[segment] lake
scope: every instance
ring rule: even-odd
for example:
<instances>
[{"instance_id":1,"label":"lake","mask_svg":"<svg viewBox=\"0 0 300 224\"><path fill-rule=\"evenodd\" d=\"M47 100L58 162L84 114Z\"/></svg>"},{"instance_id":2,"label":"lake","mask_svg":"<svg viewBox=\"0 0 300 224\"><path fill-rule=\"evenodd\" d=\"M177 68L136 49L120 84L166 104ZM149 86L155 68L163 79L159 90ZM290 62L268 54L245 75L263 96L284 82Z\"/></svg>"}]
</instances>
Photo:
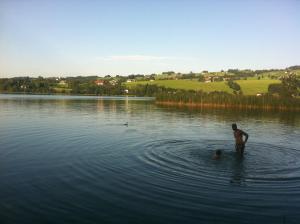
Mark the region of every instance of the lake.
<instances>
[{"instance_id":1,"label":"lake","mask_svg":"<svg viewBox=\"0 0 300 224\"><path fill-rule=\"evenodd\" d=\"M64 96L10 95L2 94L0 101L0 223L137 223L273 223L300 223L300 115L296 113L250 111L202 110L157 106L152 98ZM235 154L233 134L230 125L234 122L250 135L243 158ZM223 153L221 160L212 160L215 149L221 149Z\"/></svg>"}]
</instances>

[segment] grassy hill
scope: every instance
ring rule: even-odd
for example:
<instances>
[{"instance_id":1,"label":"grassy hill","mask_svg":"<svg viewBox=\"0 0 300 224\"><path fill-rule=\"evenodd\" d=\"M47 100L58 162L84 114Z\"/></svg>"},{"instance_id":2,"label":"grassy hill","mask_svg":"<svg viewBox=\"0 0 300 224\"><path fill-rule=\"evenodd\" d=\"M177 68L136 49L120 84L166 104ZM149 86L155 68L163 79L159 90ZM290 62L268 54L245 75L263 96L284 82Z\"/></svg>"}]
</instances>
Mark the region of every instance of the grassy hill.
<instances>
[{"instance_id":1,"label":"grassy hill","mask_svg":"<svg viewBox=\"0 0 300 224\"><path fill-rule=\"evenodd\" d=\"M268 86L271 84L276 83L280 83L280 81L278 80L265 79L261 80L240 80L236 81L240 86L242 90L244 95L254 95L257 93L264 93L268 92Z\"/></svg>"},{"instance_id":2,"label":"grassy hill","mask_svg":"<svg viewBox=\"0 0 300 224\"><path fill-rule=\"evenodd\" d=\"M224 91L229 93L233 92L225 82L215 82L207 83L201 82L194 80L157 80L153 81L141 81L129 83L125 83L128 88L134 88L135 85L141 84L143 85L148 84L162 86L169 88L189 90L201 90L206 92L219 91ZM254 95L257 93L267 93L269 84L276 83L280 83L280 80L264 79L261 80L239 80L236 82L240 85L244 95Z\"/></svg>"},{"instance_id":3,"label":"grassy hill","mask_svg":"<svg viewBox=\"0 0 300 224\"><path fill-rule=\"evenodd\" d=\"M141 81L130 83L126 83L126 85L130 88L136 86L134 85L143 84L148 84L162 86L169 88L179 89L190 90L202 90L206 92L219 91L223 91L231 93L233 92L225 82L221 82L205 83L197 81L189 80L156 80L154 81Z\"/></svg>"}]
</instances>

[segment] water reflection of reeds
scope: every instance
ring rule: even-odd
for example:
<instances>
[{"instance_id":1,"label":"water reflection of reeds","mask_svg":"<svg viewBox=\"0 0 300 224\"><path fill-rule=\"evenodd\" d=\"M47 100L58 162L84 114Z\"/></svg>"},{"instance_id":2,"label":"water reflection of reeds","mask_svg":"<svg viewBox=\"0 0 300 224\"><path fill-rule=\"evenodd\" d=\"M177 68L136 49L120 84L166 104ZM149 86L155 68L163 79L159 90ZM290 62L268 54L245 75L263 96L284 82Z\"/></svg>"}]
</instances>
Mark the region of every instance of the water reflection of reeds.
<instances>
[{"instance_id":1,"label":"water reflection of reeds","mask_svg":"<svg viewBox=\"0 0 300 224\"><path fill-rule=\"evenodd\" d=\"M266 111L258 109L257 110L237 109L228 109L224 110L219 108L203 108L180 106L156 105L163 110L176 113L181 112L181 113L190 114L196 115L197 114L202 115L206 115L215 116L216 119L223 120L241 121L245 119L250 119L252 118L256 120L262 120L266 121L271 120L274 122L276 120L277 122L292 126L300 126L300 113L296 112L278 111Z\"/></svg>"}]
</instances>

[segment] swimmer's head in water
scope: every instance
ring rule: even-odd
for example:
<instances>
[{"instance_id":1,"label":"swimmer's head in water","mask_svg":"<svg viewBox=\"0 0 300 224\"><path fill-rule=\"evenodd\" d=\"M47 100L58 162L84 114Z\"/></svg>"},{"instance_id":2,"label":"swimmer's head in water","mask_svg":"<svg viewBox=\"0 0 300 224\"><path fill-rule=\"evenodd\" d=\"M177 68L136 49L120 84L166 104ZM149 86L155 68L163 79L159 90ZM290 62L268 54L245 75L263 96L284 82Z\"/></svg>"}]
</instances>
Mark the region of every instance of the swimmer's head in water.
<instances>
[{"instance_id":1,"label":"swimmer's head in water","mask_svg":"<svg viewBox=\"0 0 300 224\"><path fill-rule=\"evenodd\" d=\"M234 122L232 125L232 129L235 130L237 129L237 126Z\"/></svg>"},{"instance_id":2,"label":"swimmer's head in water","mask_svg":"<svg viewBox=\"0 0 300 224\"><path fill-rule=\"evenodd\" d=\"M216 155L219 156L223 153L222 152L219 148L217 151L216 149Z\"/></svg>"}]
</instances>

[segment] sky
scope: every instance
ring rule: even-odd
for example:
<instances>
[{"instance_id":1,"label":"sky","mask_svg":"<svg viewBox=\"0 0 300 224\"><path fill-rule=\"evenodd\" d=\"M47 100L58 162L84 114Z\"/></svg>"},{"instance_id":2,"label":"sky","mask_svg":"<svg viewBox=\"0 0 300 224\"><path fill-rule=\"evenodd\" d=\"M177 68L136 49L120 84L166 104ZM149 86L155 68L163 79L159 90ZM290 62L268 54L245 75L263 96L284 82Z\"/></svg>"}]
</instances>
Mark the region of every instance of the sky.
<instances>
[{"instance_id":1,"label":"sky","mask_svg":"<svg viewBox=\"0 0 300 224\"><path fill-rule=\"evenodd\" d=\"M259 69L282 68L300 64L300 0L268 0L262 1L214 0L105 0L0 0L0 77L29 76L59 76L118 75L159 73L165 71L188 72L199 72L203 70L214 71L226 70L230 68L247 69Z\"/></svg>"}]
</instances>

